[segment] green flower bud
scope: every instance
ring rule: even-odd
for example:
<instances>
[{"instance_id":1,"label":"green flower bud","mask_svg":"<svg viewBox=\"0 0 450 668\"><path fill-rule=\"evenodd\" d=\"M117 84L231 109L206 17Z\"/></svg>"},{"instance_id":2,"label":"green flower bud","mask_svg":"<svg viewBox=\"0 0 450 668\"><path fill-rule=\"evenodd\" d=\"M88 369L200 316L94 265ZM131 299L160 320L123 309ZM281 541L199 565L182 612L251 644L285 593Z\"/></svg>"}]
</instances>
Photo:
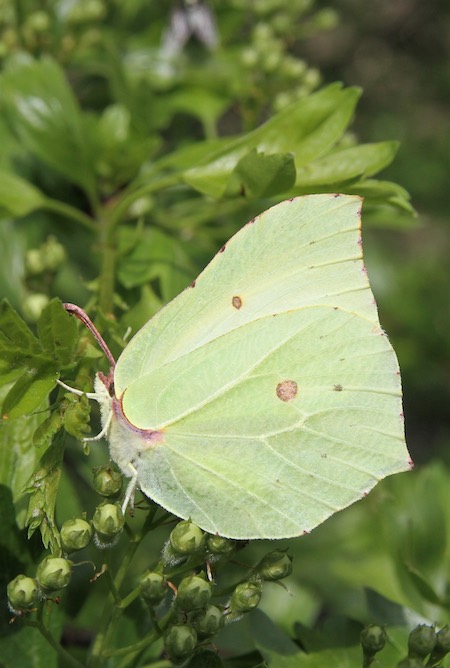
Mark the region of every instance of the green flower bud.
<instances>
[{"instance_id":1,"label":"green flower bud","mask_svg":"<svg viewBox=\"0 0 450 668\"><path fill-rule=\"evenodd\" d=\"M37 603L39 595L38 585L36 580L21 574L7 584L7 594L10 607L13 612L18 612L30 609Z\"/></svg>"},{"instance_id":2,"label":"green flower bud","mask_svg":"<svg viewBox=\"0 0 450 668\"><path fill-rule=\"evenodd\" d=\"M28 275L39 275L45 271L44 257L42 251L39 249L29 249L25 255L25 268Z\"/></svg>"},{"instance_id":3,"label":"green flower bud","mask_svg":"<svg viewBox=\"0 0 450 668\"><path fill-rule=\"evenodd\" d=\"M47 271L56 271L64 262L66 258L65 248L57 241L55 237L50 236L42 247L41 253L43 257L44 266Z\"/></svg>"},{"instance_id":4,"label":"green flower bud","mask_svg":"<svg viewBox=\"0 0 450 668\"><path fill-rule=\"evenodd\" d=\"M167 582L163 576L160 573L148 571L141 577L139 584L141 593L145 600L152 604L157 604L161 602L167 594L168 586Z\"/></svg>"},{"instance_id":5,"label":"green flower bud","mask_svg":"<svg viewBox=\"0 0 450 668\"><path fill-rule=\"evenodd\" d=\"M214 556L228 556L232 554L235 550L236 546L235 542L227 538L221 536L209 534L206 538L207 548Z\"/></svg>"},{"instance_id":6,"label":"green flower bud","mask_svg":"<svg viewBox=\"0 0 450 668\"><path fill-rule=\"evenodd\" d=\"M397 663L397 668L424 668L424 664L418 659L414 658L407 658Z\"/></svg>"},{"instance_id":7,"label":"green flower bud","mask_svg":"<svg viewBox=\"0 0 450 668\"><path fill-rule=\"evenodd\" d=\"M90 405L87 397L83 395L79 397L72 396L68 397L66 406L63 417L63 422L66 432L71 435L80 440L82 440L90 430Z\"/></svg>"},{"instance_id":8,"label":"green flower bud","mask_svg":"<svg viewBox=\"0 0 450 668\"><path fill-rule=\"evenodd\" d=\"M448 626L444 626L436 635L436 644L430 656L430 665L438 665L450 651L450 630Z\"/></svg>"},{"instance_id":9,"label":"green flower bud","mask_svg":"<svg viewBox=\"0 0 450 668\"><path fill-rule=\"evenodd\" d=\"M259 564L256 570L263 580L278 580L289 576L292 572L292 557L285 552L277 550L266 555Z\"/></svg>"},{"instance_id":10,"label":"green flower bud","mask_svg":"<svg viewBox=\"0 0 450 668\"><path fill-rule=\"evenodd\" d=\"M220 630L224 623L224 616L222 611L214 605L207 605L204 610L200 610L194 613L190 619L190 622L197 632L199 638L203 639L215 635Z\"/></svg>"},{"instance_id":11,"label":"green flower bud","mask_svg":"<svg viewBox=\"0 0 450 668\"><path fill-rule=\"evenodd\" d=\"M434 628L426 625L419 625L411 631L408 640L408 658L413 658L422 659L428 656L435 646L436 642L436 633Z\"/></svg>"},{"instance_id":12,"label":"green flower bud","mask_svg":"<svg viewBox=\"0 0 450 668\"><path fill-rule=\"evenodd\" d=\"M181 609L187 611L203 608L208 604L212 594L212 584L199 575L191 575L182 580L178 588L176 600L177 606Z\"/></svg>"},{"instance_id":13,"label":"green flower bud","mask_svg":"<svg viewBox=\"0 0 450 668\"><path fill-rule=\"evenodd\" d=\"M39 293L31 294L25 297L23 304L23 313L26 319L31 322L36 322L39 318L41 316L42 312L49 302L49 299L47 295Z\"/></svg>"},{"instance_id":14,"label":"green flower bud","mask_svg":"<svg viewBox=\"0 0 450 668\"><path fill-rule=\"evenodd\" d=\"M72 562L64 558L48 556L38 565L36 578L42 588L47 591L50 592L66 587L69 583L72 571Z\"/></svg>"},{"instance_id":15,"label":"green flower bud","mask_svg":"<svg viewBox=\"0 0 450 668\"><path fill-rule=\"evenodd\" d=\"M381 626L374 624L370 624L363 629L360 636L360 641L364 655L368 659L374 657L376 653L380 651L384 648L387 638L386 631Z\"/></svg>"},{"instance_id":16,"label":"green flower bud","mask_svg":"<svg viewBox=\"0 0 450 668\"><path fill-rule=\"evenodd\" d=\"M436 637L436 644L435 649L449 653L450 651L450 629L447 625L437 632Z\"/></svg>"},{"instance_id":17,"label":"green flower bud","mask_svg":"<svg viewBox=\"0 0 450 668\"><path fill-rule=\"evenodd\" d=\"M61 539L63 548L66 552L70 552L83 549L88 545L92 537L93 531L91 525L85 520L81 518L77 518L65 521L61 528Z\"/></svg>"},{"instance_id":18,"label":"green flower bud","mask_svg":"<svg viewBox=\"0 0 450 668\"><path fill-rule=\"evenodd\" d=\"M119 505L112 503L105 503L98 506L94 514L92 522L100 540L107 542L112 540L123 528L125 522L125 518Z\"/></svg>"},{"instance_id":19,"label":"green flower bud","mask_svg":"<svg viewBox=\"0 0 450 668\"><path fill-rule=\"evenodd\" d=\"M197 642L197 633L193 627L185 625L173 625L166 634L164 640L164 645L167 652L170 657L175 663L182 662L192 655Z\"/></svg>"},{"instance_id":20,"label":"green flower bud","mask_svg":"<svg viewBox=\"0 0 450 668\"><path fill-rule=\"evenodd\" d=\"M262 592L262 586L260 582L252 581L253 582L248 581L237 585L232 595L229 607L232 614L235 613L241 614L249 611L257 607L260 601Z\"/></svg>"},{"instance_id":21,"label":"green flower bud","mask_svg":"<svg viewBox=\"0 0 450 668\"><path fill-rule=\"evenodd\" d=\"M172 531L169 538L170 544L175 553L180 555L187 556L198 553L204 548L205 542L205 534L199 527L190 521L186 520L178 523Z\"/></svg>"},{"instance_id":22,"label":"green flower bud","mask_svg":"<svg viewBox=\"0 0 450 668\"><path fill-rule=\"evenodd\" d=\"M103 466L94 470L94 474L93 485L96 492L102 496L107 497L115 497L120 493L122 486L123 479L121 474L117 471L109 466Z\"/></svg>"}]
</instances>

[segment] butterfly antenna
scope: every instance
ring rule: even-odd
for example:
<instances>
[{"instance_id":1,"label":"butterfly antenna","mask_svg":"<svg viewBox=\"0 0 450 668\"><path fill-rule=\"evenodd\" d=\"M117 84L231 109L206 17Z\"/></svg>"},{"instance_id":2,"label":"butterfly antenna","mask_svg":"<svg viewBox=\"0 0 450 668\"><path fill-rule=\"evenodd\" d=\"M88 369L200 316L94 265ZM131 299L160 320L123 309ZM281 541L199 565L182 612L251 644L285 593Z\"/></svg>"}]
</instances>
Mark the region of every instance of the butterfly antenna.
<instances>
[{"instance_id":1,"label":"butterfly antenna","mask_svg":"<svg viewBox=\"0 0 450 668\"><path fill-rule=\"evenodd\" d=\"M115 361L105 341L85 311L76 305L69 303L64 303L63 306L68 313L77 317L92 334L104 352L113 369L115 366Z\"/></svg>"}]
</instances>

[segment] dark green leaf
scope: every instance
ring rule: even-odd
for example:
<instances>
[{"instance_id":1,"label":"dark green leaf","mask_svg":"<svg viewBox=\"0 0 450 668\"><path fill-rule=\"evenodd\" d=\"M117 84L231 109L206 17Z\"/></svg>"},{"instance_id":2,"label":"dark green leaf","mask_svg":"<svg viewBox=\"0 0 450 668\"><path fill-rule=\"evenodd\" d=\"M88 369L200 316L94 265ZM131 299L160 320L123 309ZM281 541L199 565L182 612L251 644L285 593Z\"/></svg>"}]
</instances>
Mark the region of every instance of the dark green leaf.
<instances>
[{"instance_id":1,"label":"dark green leaf","mask_svg":"<svg viewBox=\"0 0 450 668\"><path fill-rule=\"evenodd\" d=\"M429 581L420 571L407 563L406 567L412 581L420 594L425 600L437 605L445 606L449 602L442 599L435 590L431 583Z\"/></svg>"},{"instance_id":2,"label":"dark green leaf","mask_svg":"<svg viewBox=\"0 0 450 668\"><path fill-rule=\"evenodd\" d=\"M5 636L0 638L0 668L35 668L58 668L58 655L48 642L37 629L23 626L18 619L15 624L9 629L9 633ZM52 614L50 617L50 625L52 634L58 639L62 629L63 616L59 614Z\"/></svg>"},{"instance_id":3,"label":"dark green leaf","mask_svg":"<svg viewBox=\"0 0 450 668\"><path fill-rule=\"evenodd\" d=\"M229 196L249 195L253 197L269 197L289 190L295 184L296 172L293 154L280 154L266 155L254 149L238 162L230 177L224 195Z\"/></svg>"},{"instance_id":4,"label":"dark green leaf","mask_svg":"<svg viewBox=\"0 0 450 668\"><path fill-rule=\"evenodd\" d=\"M69 315L58 299L52 299L44 309L39 319L37 326L39 338L43 349L55 363L60 367L70 364L74 355L78 339L78 332L76 319Z\"/></svg>"},{"instance_id":5,"label":"dark green leaf","mask_svg":"<svg viewBox=\"0 0 450 668\"><path fill-rule=\"evenodd\" d=\"M191 658L185 668L223 668L224 664L218 654L212 650L206 649L201 649Z\"/></svg>"},{"instance_id":6,"label":"dark green leaf","mask_svg":"<svg viewBox=\"0 0 450 668\"><path fill-rule=\"evenodd\" d=\"M57 436L50 447L45 451L41 458L37 469L28 480L25 492L30 494L26 523L28 527L28 535L31 536L37 528L40 528L43 543L46 548L50 546L51 552L55 554L60 548L60 538L55 522L55 506L61 472L64 449L62 436Z\"/></svg>"},{"instance_id":7,"label":"dark green leaf","mask_svg":"<svg viewBox=\"0 0 450 668\"><path fill-rule=\"evenodd\" d=\"M76 100L65 78L63 71L57 63L47 56L38 61L22 53L14 59L10 59L1 77L1 98L10 123L22 144L43 162L60 172L67 178L81 186L88 192L92 192L95 185L89 145L86 140L83 119Z\"/></svg>"},{"instance_id":8,"label":"dark green leaf","mask_svg":"<svg viewBox=\"0 0 450 668\"><path fill-rule=\"evenodd\" d=\"M24 216L36 209L45 205L45 196L34 186L24 179L10 172L1 170L0 173L0 209L4 210L10 215L18 217Z\"/></svg>"},{"instance_id":9,"label":"dark green leaf","mask_svg":"<svg viewBox=\"0 0 450 668\"><path fill-rule=\"evenodd\" d=\"M296 644L261 611L255 610L248 618L249 629L254 641L256 648L261 654L270 668L297 668L302 665L301 661L305 655Z\"/></svg>"}]
</instances>

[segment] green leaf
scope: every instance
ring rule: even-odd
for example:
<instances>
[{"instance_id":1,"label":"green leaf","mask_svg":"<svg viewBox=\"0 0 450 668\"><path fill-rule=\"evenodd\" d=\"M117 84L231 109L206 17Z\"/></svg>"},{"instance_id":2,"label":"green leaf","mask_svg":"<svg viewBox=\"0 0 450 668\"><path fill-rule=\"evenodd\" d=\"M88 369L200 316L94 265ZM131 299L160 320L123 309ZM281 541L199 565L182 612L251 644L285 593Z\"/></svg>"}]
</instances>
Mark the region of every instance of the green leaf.
<instances>
[{"instance_id":1,"label":"green leaf","mask_svg":"<svg viewBox=\"0 0 450 668\"><path fill-rule=\"evenodd\" d=\"M215 651L208 649L201 649L191 658L185 668L223 668L224 664L223 664L222 660Z\"/></svg>"},{"instance_id":2,"label":"green leaf","mask_svg":"<svg viewBox=\"0 0 450 668\"><path fill-rule=\"evenodd\" d=\"M36 209L43 207L47 198L37 188L24 179L10 172L1 170L0 173L0 208L4 209L8 214L17 217L24 216Z\"/></svg>"},{"instance_id":3,"label":"green leaf","mask_svg":"<svg viewBox=\"0 0 450 668\"><path fill-rule=\"evenodd\" d=\"M60 550L60 538L55 522L55 506L62 466L62 462L64 451L63 438L59 435L41 457L38 468L29 479L25 490L30 496L26 521L29 538L36 529L40 528L43 543L46 548L50 546L52 554Z\"/></svg>"},{"instance_id":4,"label":"green leaf","mask_svg":"<svg viewBox=\"0 0 450 668\"><path fill-rule=\"evenodd\" d=\"M8 634L0 638L0 644L1 668L42 668L57 668L58 664L58 658L57 654L53 648L41 634L38 629L28 627L21 624L19 619L9 630ZM53 635L57 638L60 636L64 617L60 614L52 614L50 617L50 628Z\"/></svg>"},{"instance_id":5,"label":"green leaf","mask_svg":"<svg viewBox=\"0 0 450 668\"><path fill-rule=\"evenodd\" d=\"M39 319L37 326L39 338L42 344L43 349L56 364L61 367L65 366L71 363L76 347L78 340L78 330L75 318L69 315L62 305L61 301L57 299L52 299L44 309Z\"/></svg>"},{"instance_id":6,"label":"green leaf","mask_svg":"<svg viewBox=\"0 0 450 668\"><path fill-rule=\"evenodd\" d=\"M20 527L24 527L26 507L23 495L24 486L34 470L44 448L35 446L33 442L33 433L45 419L47 414L45 402L36 413L20 417L14 420L1 420L0 425L0 483L10 488L15 506L17 521ZM1 389L0 403L9 388L5 387Z\"/></svg>"},{"instance_id":7,"label":"green leaf","mask_svg":"<svg viewBox=\"0 0 450 668\"><path fill-rule=\"evenodd\" d=\"M398 143L390 141L373 144L368 144L342 149L337 149L331 152L326 156L310 163L297 171L296 180L296 186L300 189L314 186L327 185L361 177L370 177L391 163L397 151Z\"/></svg>"},{"instance_id":8,"label":"green leaf","mask_svg":"<svg viewBox=\"0 0 450 668\"><path fill-rule=\"evenodd\" d=\"M55 386L58 375L56 368L49 366L40 369L32 368L25 371L14 384L7 394L2 405L2 415L4 419L13 419L31 413L37 409Z\"/></svg>"},{"instance_id":9,"label":"green leaf","mask_svg":"<svg viewBox=\"0 0 450 668\"><path fill-rule=\"evenodd\" d=\"M363 197L371 204L388 204L404 211L415 216L415 212L410 202L410 196L408 192L398 184L392 182L366 179L366 180L354 183L349 190L344 192L357 193Z\"/></svg>"},{"instance_id":10,"label":"green leaf","mask_svg":"<svg viewBox=\"0 0 450 668\"><path fill-rule=\"evenodd\" d=\"M252 197L269 197L288 190L295 184L296 173L293 155L289 153L266 155L253 149L238 162L229 179L225 193L226 196L250 195Z\"/></svg>"},{"instance_id":11,"label":"green leaf","mask_svg":"<svg viewBox=\"0 0 450 668\"><path fill-rule=\"evenodd\" d=\"M410 564L406 564L406 567L411 579L418 591L424 599L434 604L444 606L450 602L442 599L435 590L434 588L427 578L417 569Z\"/></svg>"},{"instance_id":12,"label":"green leaf","mask_svg":"<svg viewBox=\"0 0 450 668\"><path fill-rule=\"evenodd\" d=\"M342 89L340 84L333 84L325 89L287 107L257 129L239 138L227 146L205 157L199 165L186 171L182 177L188 184L211 197L221 197L224 193L229 176L241 159L253 149L269 154L293 152L298 169L323 155L333 147L342 135L350 120L360 93L356 88Z\"/></svg>"},{"instance_id":13,"label":"green leaf","mask_svg":"<svg viewBox=\"0 0 450 668\"><path fill-rule=\"evenodd\" d=\"M31 355L40 353L41 349L38 341L28 326L5 299L0 304L0 345L8 346L12 343L24 350Z\"/></svg>"},{"instance_id":14,"label":"green leaf","mask_svg":"<svg viewBox=\"0 0 450 668\"><path fill-rule=\"evenodd\" d=\"M255 648L259 651L270 668L297 668L302 665L301 661L305 655L296 644L263 613L259 610L256 610L247 618L250 632L255 644Z\"/></svg>"},{"instance_id":15,"label":"green leaf","mask_svg":"<svg viewBox=\"0 0 450 668\"><path fill-rule=\"evenodd\" d=\"M1 101L13 130L25 148L41 160L87 191L92 192L95 184L89 145L85 136L83 118L76 100L60 66L48 56L36 61L23 53L13 59L10 59L1 77Z\"/></svg>"},{"instance_id":16,"label":"green leaf","mask_svg":"<svg viewBox=\"0 0 450 668\"><path fill-rule=\"evenodd\" d=\"M184 250L182 242L157 228L147 228L136 238L133 231L129 229L122 229L120 240L121 247L129 248L130 238L135 240L133 249L120 259L118 270L119 281L127 288L135 287L159 279L162 300L167 302L187 286L195 274L194 270L187 255Z\"/></svg>"}]
</instances>

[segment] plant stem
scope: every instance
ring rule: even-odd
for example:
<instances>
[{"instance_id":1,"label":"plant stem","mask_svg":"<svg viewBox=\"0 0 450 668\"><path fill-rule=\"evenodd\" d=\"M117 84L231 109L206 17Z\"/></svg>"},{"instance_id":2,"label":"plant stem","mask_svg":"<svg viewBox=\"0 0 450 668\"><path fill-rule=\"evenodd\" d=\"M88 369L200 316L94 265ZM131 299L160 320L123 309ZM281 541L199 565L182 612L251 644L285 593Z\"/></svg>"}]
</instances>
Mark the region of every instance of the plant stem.
<instances>
[{"instance_id":1,"label":"plant stem","mask_svg":"<svg viewBox=\"0 0 450 668\"><path fill-rule=\"evenodd\" d=\"M93 219L88 216L76 208L66 203L53 199L47 198L42 206L47 210L53 211L80 224L91 232L97 232L97 227Z\"/></svg>"},{"instance_id":2,"label":"plant stem","mask_svg":"<svg viewBox=\"0 0 450 668\"><path fill-rule=\"evenodd\" d=\"M142 186L124 192L120 200L116 205L114 209L111 213L110 224L111 222L111 227L115 227L119 223L126 212L133 203L140 198L153 192L164 189L177 184L180 181L179 176L173 175L166 176Z\"/></svg>"}]
</instances>

